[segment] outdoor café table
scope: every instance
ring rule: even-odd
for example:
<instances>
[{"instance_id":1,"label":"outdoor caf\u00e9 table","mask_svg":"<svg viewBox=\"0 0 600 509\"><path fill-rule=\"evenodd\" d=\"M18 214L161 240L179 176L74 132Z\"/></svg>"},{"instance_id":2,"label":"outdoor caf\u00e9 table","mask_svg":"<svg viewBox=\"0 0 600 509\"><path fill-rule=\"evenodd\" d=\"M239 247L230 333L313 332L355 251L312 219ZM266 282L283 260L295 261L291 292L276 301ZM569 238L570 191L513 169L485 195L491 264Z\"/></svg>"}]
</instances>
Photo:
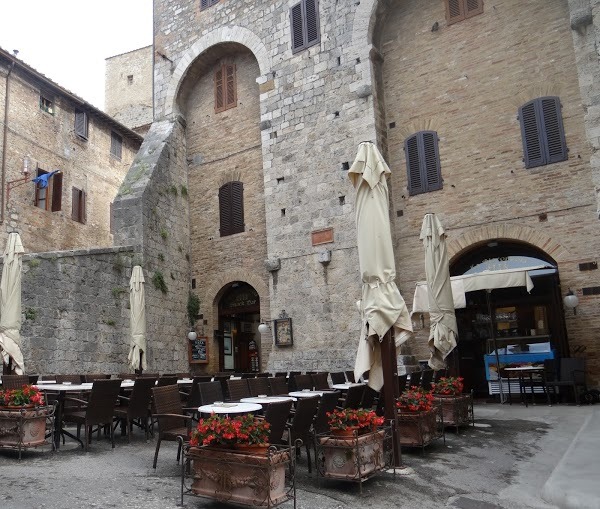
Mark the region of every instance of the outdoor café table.
<instances>
[{"instance_id":1,"label":"outdoor caf\u00e9 table","mask_svg":"<svg viewBox=\"0 0 600 509\"><path fill-rule=\"evenodd\" d=\"M214 404L200 406L198 409L199 413L210 414L214 413L217 414L244 414L258 411L262 409L262 405L254 403L241 403L226 402L219 404Z\"/></svg>"},{"instance_id":2,"label":"outdoor caf\u00e9 table","mask_svg":"<svg viewBox=\"0 0 600 509\"><path fill-rule=\"evenodd\" d=\"M510 381L510 375L515 372L518 376L519 382L519 389L522 400L527 408L528 405L527 400L526 388L524 383L526 375L529 375L531 390L532 405L534 401L533 374L544 372L544 368L540 366L521 366L519 367L505 368L503 370L506 374L508 379L509 401L511 400Z\"/></svg>"},{"instance_id":3,"label":"outdoor caf\u00e9 table","mask_svg":"<svg viewBox=\"0 0 600 509\"><path fill-rule=\"evenodd\" d=\"M348 383L338 384L334 384L333 383L332 388L338 390L347 390L351 387L356 386L361 386L366 384L364 383L356 383L346 382Z\"/></svg>"},{"instance_id":4,"label":"outdoor caf\u00e9 table","mask_svg":"<svg viewBox=\"0 0 600 509\"><path fill-rule=\"evenodd\" d=\"M293 397L300 398L308 398L317 396L321 397L325 392L331 392L329 391L307 390L303 390L301 391L295 391L288 393L288 395Z\"/></svg>"},{"instance_id":5,"label":"outdoor caf\u00e9 table","mask_svg":"<svg viewBox=\"0 0 600 509\"><path fill-rule=\"evenodd\" d=\"M185 378L181 379L178 379L177 382L178 385L190 385L193 383L193 379L189 378Z\"/></svg>"},{"instance_id":6,"label":"outdoor caf\u00e9 table","mask_svg":"<svg viewBox=\"0 0 600 509\"><path fill-rule=\"evenodd\" d=\"M263 397L259 396L255 397L242 398L240 401L244 403L257 403L262 405L279 402L289 401L293 401L293 402L297 401L297 398L289 396L265 396Z\"/></svg>"}]
</instances>

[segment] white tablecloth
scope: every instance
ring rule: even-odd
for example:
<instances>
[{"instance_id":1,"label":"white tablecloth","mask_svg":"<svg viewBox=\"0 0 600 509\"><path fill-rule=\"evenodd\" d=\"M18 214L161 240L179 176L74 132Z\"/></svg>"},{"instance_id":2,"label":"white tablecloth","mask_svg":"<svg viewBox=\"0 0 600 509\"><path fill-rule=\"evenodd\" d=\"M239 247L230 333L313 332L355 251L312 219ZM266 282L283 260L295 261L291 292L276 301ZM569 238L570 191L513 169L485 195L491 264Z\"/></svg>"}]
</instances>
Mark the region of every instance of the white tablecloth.
<instances>
[{"instance_id":1,"label":"white tablecloth","mask_svg":"<svg viewBox=\"0 0 600 509\"><path fill-rule=\"evenodd\" d=\"M262 405L254 403L223 403L223 405L204 405L199 407L198 409L200 413L211 414L211 413L222 414L237 414L254 412L262 409Z\"/></svg>"}]
</instances>

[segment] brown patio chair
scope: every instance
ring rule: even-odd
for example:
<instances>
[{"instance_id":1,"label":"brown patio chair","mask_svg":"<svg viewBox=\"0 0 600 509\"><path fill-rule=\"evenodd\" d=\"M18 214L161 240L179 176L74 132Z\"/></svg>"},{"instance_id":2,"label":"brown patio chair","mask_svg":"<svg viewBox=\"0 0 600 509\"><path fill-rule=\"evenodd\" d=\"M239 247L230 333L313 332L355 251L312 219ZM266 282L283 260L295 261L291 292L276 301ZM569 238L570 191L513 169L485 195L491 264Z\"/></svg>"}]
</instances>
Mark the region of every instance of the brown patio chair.
<instances>
[{"instance_id":1,"label":"brown patio chair","mask_svg":"<svg viewBox=\"0 0 600 509\"><path fill-rule=\"evenodd\" d=\"M410 377L408 383L409 387L420 387L421 381L422 372L420 371L415 371L411 373L410 372Z\"/></svg>"},{"instance_id":2,"label":"brown patio chair","mask_svg":"<svg viewBox=\"0 0 600 509\"><path fill-rule=\"evenodd\" d=\"M307 374L305 375L295 375L292 379L294 390L299 391L306 389L313 389L313 383L311 375Z\"/></svg>"},{"instance_id":3,"label":"brown patio chair","mask_svg":"<svg viewBox=\"0 0 600 509\"><path fill-rule=\"evenodd\" d=\"M426 391L430 391L431 389L431 384L433 380L434 372L432 369L427 369L421 372L421 379L420 383L422 388Z\"/></svg>"},{"instance_id":4,"label":"brown patio chair","mask_svg":"<svg viewBox=\"0 0 600 509\"><path fill-rule=\"evenodd\" d=\"M202 397L200 391L200 383L199 378L206 378L204 377L194 377L192 384L191 389L185 400L184 409L183 407L185 413L191 415L195 419L197 419L199 414L198 409L202 404ZM180 395L182 392L180 389Z\"/></svg>"},{"instance_id":5,"label":"brown patio chair","mask_svg":"<svg viewBox=\"0 0 600 509\"><path fill-rule=\"evenodd\" d=\"M344 372L332 372L330 374L332 381L333 384L342 384L346 383L346 377Z\"/></svg>"},{"instance_id":6,"label":"brown patio chair","mask_svg":"<svg viewBox=\"0 0 600 509\"><path fill-rule=\"evenodd\" d=\"M159 374L158 372L153 373L151 372L144 372L142 373L137 375L137 376L142 377L147 377L154 378L158 379L160 375Z\"/></svg>"},{"instance_id":7,"label":"brown patio chair","mask_svg":"<svg viewBox=\"0 0 600 509\"><path fill-rule=\"evenodd\" d=\"M248 379L248 384L251 396L266 395L268 396L272 395L271 389L269 385L269 382L267 378L262 377L260 378Z\"/></svg>"},{"instance_id":8,"label":"brown patio chair","mask_svg":"<svg viewBox=\"0 0 600 509\"><path fill-rule=\"evenodd\" d=\"M240 375L242 379L251 379L256 377L256 374L254 373L243 373Z\"/></svg>"},{"instance_id":9,"label":"brown patio chair","mask_svg":"<svg viewBox=\"0 0 600 509\"><path fill-rule=\"evenodd\" d=\"M288 394L289 392L287 379L284 377L273 377L268 379L271 390L271 395L279 395Z\"/></svg>"},{"instance_id":10,"label":"brown patio chair","mask_svg":"<svg viewBox=\"0 0 600 509\"><path fill-rule=\"evenodd\" d=\"M59 374L61 375L56 375L56 380L57 384L61 384L65 382L69 382L73 384L80 384L84 382L84 375L80 374Z\"/></svg>"},{"instance_id":11,"label":"brown patio chair","mask_svg":"<svg viewBox=\"0 0 600 509\"><path fill-rule=\"evenodd\" d=\"M114 416L117 420L114 427L121 423L121 429L127 431L128 442L131 442L130 437L133 424L135 424L135 419L139 419L140 423L139 426L144 429L146 441L148 441L149 428L148 423L149 411L152 395L152 390L155 386L155 379L148 377L144 377L135 380L133 388L129 396L119 395L119 399L120 405L115 407L114 412Z\"/></svg>"},{"instance_id":12,"label":"brown patio chair","mask_svg":"<svg viewBox=\"0 0 600 509\"><path fill-rule=\"evenodd\" d=\"M188 372L178 372L180 373L176 373L177 378L179 379L192 378L190 373Z\"/></svg>"},{"instance_id":13,"label":"brown patio chair","mask_svg":"<svg viewBox=\"0 0 600 509\"><path fill-rule=\"evenodd\" d=\"M28 377L28 383L33 385L37 384L39 378L39 374L35 374L31 375L27 375Z\"/></svg>"},{"instance_id":14,"label":"brown patio chair","mask_svg":"<svg viewBox=\"0 0 600 509\"><path fill-rule=\"evenodd\" d=\"M195 382L200 383L211 382L212 380L212 376L208 375L198 375L193 377L193 381L197 381Z\"/></svg>"},{"instance_id":15,"label":"brown patio chair","mask_svg":"<svg viewBox=\"0 0 600 509\"><path fill-rule=\"evenodd\" d=\"M271 376L271 374L267 372L262 372L264 373L257 373L256 376L258 378L267 378Z\"/></svg>"},{"instance_id":16,"label":"brown patio chair","mask_svg":"<svg viewBox=\"0 0 600 509\"><path fill-rule=\"evenodd\" d=\"M351 409L357 409L360 407L364 391L366 386L364 385L356 385L349 387L342 405L344 409L350 408Z\"/></svg>"},{"instance_id":17,"label":"brown patio chair","mask_svg":"<svg viewBox=\"0 0 600 509\"><path fill-rule=\"evenodd\" d=\"M177 385L177 380L178 380L176 375L166 376L165 375L158 377L158 379L156 385L157 387L161 387L169 385Z\"/></svg>"},{"instance_id":18,"label":"brown patio chair","mask_svg":"<svg viewBox=\"0 0 600 509\"><path fill-rule=\"evenodd\" d=\"M317 390L326 390L331 389L329 385L328 380L329 373L325 372L321 373L313 374L311 376L313 387Z\"/></svg>"},{"instance_id":19,"label":"brown patio chair","mask_svg":"<svg viewBox=\"0 0 600 509\"><path fill-rule=\"evenodd\" d=\"M213 382L198 383L198 387L200 392L202 405L209 405L217 401L224 401L224 396L221 384L217 381Z\"/></svg>"},{"instance_id":20,"label":"brown patio chair","mask_svg":"<svg viewBox=\"0 0 600 509\"><path fill-rule=\"evenodd\" d=\"M310 433L317 409L320 397L312 397L310 398L299 398L296 404L296 408L291 422L288 426L288 431L292 444L297 439L301 439L306 447L309 474L312 470L310 451ZM296 447L296 455L300 456L300 449Z\"/></svg>"},{"instance_id":21,"label":"brown patio chair","mask_svg":"<svg viewBox=\"0 0 600 509\"><path fill-rule=\"evenodd\" d=\"M274 376L277 377L282 377L286 378L288 374L287 372L276 372Z\"/></svg>"},{"instance_id":22,"label":"brown patio chair","mask_svg":"<svg viewBox=\"0 0 600 509\"><path fill-rule=\"evenodd\" d=\"M407 385L408 378L408 374L398 375L398 387L399 391L398 394L402 394L405 390Z\"/></svg>"},{"instance_id":23,"label":"brown patio chair","mask_svg":"<svg viewBox=\"0 0 600 509\"><path fill-rule=\"evenodd\" d=\"M366 386L364 389L361 402L359 407L366 410L372 410L375 402L375 399L379 393L370 387Z\"/></svg>"},{"instance_id":24,"label":"brown patio chair","mask_svg":"<svg viewBox=\"0 0 600 509\"><path fill-rule=\"evenodd\" d=\"M313 426L313 435L325 433L329 430L328 418L327 414L335 410L341 395L341 392L337 391L334 391L325 393L321 396Z\"/></svg>"},{"instance_id":25,"label":"brown patio chair","mask_svg":"<svg viewBox=\"0 0 600 509\"><path fill-rule=\"evenodd\" d=\"M227 380L227 387L228 399L231 401L238 401L243 398L251 397L250 389L249 388L247 379L233 380L229 379L231 380Z\"/></svg>"},{"instance_id":26,"label":"brown patio chair","mask_svg":"<svg viewBox=\"0 0 600 509\"><path fill-rule=\"evenodd\" d=\"M29 384L29 375L2 375L2 389L21 389L25 385Z\"/></svg>"},{"instance_id":27,"label":"brown patio chair","mask_svg":"<svg viewBox=\"0 0 600 509\"><path fill-rule=\"evenodd\" d=\"M82 375L82 381L85 383L91 383L97 380L111 379L111 374L105 374L97 373L95 374L86 374Z\"/></svg>"},{"instance_id":28,"label":"brown patio chair","mask_svg":"<svg viewBox=\"0 0 600 509\"><path fill-rule=\"evenodd\" d=\"M283 436L290 413L292 404L292 400L288 400L289 401L273 402L268 405L264 413L264 418L270 425L269 444L282 444Z\"/></svg>"},{"instance_id":29,"label":"brown patio chair","mask_svg":"<svg viewBox=\"0 0 600 509\"><path fill-rule=\"evenodd\" d=\"M84 426L85 432L85 440L84 447L87 452L90 441L94 425L98 426L97 430L104 426L109 426L112 446L114 449L114 434L112 424L115 404L119 393L121 382L120 378L112 380L100 380L94 381L89 397L88 401L73 398L69 396L65 397L65 401L73 401L81 406L81 408L75 409L65 408L65 412L62 419L66 422L72 422L77 424L77 436L79 439L81 426Z\"/></svg>"},{"instance_id":30,"label":"brown patio chair","mask_svg":"<svg viewBox=\"0 0 600 509\"><path fill-rule=\"evenodd\" d=\"M356 379L355 381L354 371L348 370L346 371L345 372L346 377L348 381L348 382L355 383Z\"/></svg>"},{"instance_id":31,"label":"brown patio chair","mask_svg":"<svg viewBox=\"0 0 600 509\"><path fill-rule=\"evenodd\" d=\"M447 377L447 369L441 369L435 372L433 381L434 383L438 383L441 377Z\"/></svg>"},{"instance_id":32,"label":"brown patio chair","mask_svg":"<svg viewBox=\"0 0 600 509\"><path fill-rule=\"evenodd\" d=\"M231 376L228 374L218 374L214 376L214 381L219 382L221 385L222 391L224 396L228 395L227 394L228 389L227 385L227 381L231 379Z\"/></svg>"},{"instance_id":33,"label":"brown patio chair","mask_svg":"<svg viewBox=\"0 0 600 509\"><path fill-rule=\"evenodd\" d=\"M185 415L182 406L179 391L176 385L169 385L165 386L152 388L153 398L153 405L154 411L151 418L158 420L158 432L157 443L154 457L153 468L156 469L157 460L161 442L164 440L169 441L178 441L178 437L181 436L187 441L191 430L191 416ZM181 443L179 443L177 454L177 463L181 456Z\"/></svg>"}]
</instances>

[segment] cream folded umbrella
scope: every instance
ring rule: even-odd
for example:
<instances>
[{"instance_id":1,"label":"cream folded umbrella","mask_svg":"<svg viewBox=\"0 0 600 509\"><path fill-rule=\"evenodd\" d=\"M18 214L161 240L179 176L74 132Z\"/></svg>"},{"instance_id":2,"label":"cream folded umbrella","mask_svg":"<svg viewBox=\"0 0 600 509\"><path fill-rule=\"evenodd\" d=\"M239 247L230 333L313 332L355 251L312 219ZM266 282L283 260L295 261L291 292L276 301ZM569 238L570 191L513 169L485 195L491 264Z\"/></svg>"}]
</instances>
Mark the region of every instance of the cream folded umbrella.
<instances>
[{"instance_id":1,"label":"cream folded umbrella","mask_svg":"<svg viewBox=\"0 0 600 509\"><path fill-rule=\"evenodd\" d=\"M130 282L130 347L128 359L131 366L134 370L146 369L146 331L144 277L142 267L134 265Z\"/></svg>"},{"instance_id":2,"label":"cream folded umbrella","mask_svg":"<svg viewBox=\"0 0 600 509\"><path fill-rule=\"evenodd\" d=\"M349 172L349 177L356 191L355 208L359 262L362 281L362 298L357 304L361 317L361 331L355 364L354 372L356 380L366 372L370 370L368 385L375 390L379 391L383 385L383 374L381 352L381 340L390 328L394 328L396 349L412 336L412 324L407 307L395 283L396 274L389 216L389 195L386 178L391 172L375 145L370 142L363 142L359 146L356 158Z\"/></svg>"},{"instance_id":3,"label":"cream folded umbrella","mask_svg":"<svg viewBox=\"0 0 600 509\"><path fill-rule=\"evenodd\" d=\"M445 240L446 236L442 225L435 214L426 214L423 221L420 237L425 247L425 268L428 291L428 299L430 319L430 331L428 343L431 354L428 363L431 368L437 371L445 367L445 359L456 346L458 333L457 325L454 308L454 302L450 278L447 249Z\"/></svg>"},{"instance_id":4,"label":"cream folded umbrella","mask_svg":"<svg viewBox=\"0 0 600 509\"><path fill-rule=\"evenodd\" d=\"M0 349L3 359L7 365L12 358L14 372L18 374L24 374L24 363L21 348L20 330L21 326L21 279L22 257L24 251L20 237L18 233L10 233L7 242L3 257L2 279L0 285Z\"/></svg>"}]
</instances>

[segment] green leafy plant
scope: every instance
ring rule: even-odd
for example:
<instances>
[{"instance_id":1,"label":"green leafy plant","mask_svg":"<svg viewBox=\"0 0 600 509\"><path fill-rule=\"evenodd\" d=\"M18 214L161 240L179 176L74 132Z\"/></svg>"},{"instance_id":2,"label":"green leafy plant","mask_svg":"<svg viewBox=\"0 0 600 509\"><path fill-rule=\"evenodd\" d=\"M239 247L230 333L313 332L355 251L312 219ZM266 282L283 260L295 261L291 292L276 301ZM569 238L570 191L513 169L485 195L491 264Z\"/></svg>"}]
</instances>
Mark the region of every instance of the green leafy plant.
<instances>
[{"instance_id":1,"label":"green leafy plant","mask_svg":"<svg viewBox=\"0 0 600 509\"><path fill-rule=\"evenodd\" d=\"M190 292L188 297L187 310L188 318L191 326L193 327L200 309L200 301L197 295Z\"/></svg>"},{"instance_id":2,"label":"green leafy plant","mask_svg":"<svg viewBox=\"0 0 600 509\"><path fill-rule=\"evenodd\" d=\"M158 257L159 261L164 262L164 255L161 253L159 253Z\"/></svg>"},{"instance_id":3,"label":"green leafy plant","mask_svg":"<svg viewBox=\"0 0 600 509\"><path fill-rule=\"evenodd\" d=\"M163 240L166 240L168 236L168 232L166 228L161 228L160 232L160 236L161 236Z\"/></svg>"},{"instance_id":4,"label":"green leafy plant","mask_svg":"<svg viewBox=\"0 0 600 509\"><path fill-rule=\"evenodd\" d=\"M41 263L39 259L32 259L29 261L29 265L32 269L33 268L39 267L40 263Z\"/></svg>"},{"instance_id":5,"label":"green leafy plant","mask_svg":"<svg viewBox=\"0 0 600 509\"><path fill-rule=\"evenodd\" d=\"M182 197L187 198L188 194L188 190L186 186L185 185L181 185L181 193Z\"/></svg>"},{"instance_id":6,"label":"green leafy plant","mask_svg":"<svg viewBox=\"0 0 600 509\"><path fill-rule=\"evenodd\" d=\"M178 194L178 190L176 186L175 185L171 185L169 189L169 192L175 196L179 195Z\"/></svg>"},{"instance_id":7,"label":"green leafy plant","mask_svg":"<svg viewBox=\"0 0 600 509\"><path fill-rule=\"evenodd\" d=\"M106 324L106 325L114 327L116 325L116 321L111 319L110 319L102 321Z\"/></svg>"},{"instance_id":8,"label":"green leafy plant","mask_svg":"<svg viewBox=\"0 0 600 509\"><path fill-rule=\"evenodd\" d=\"M164 294L168 293L168 289L163 275L161 271L160 273L158 270L154 272L152 279L153 284L155 288L159 290Z\"/></svg>"},{"instance_id":9,"label":"green leafy plant","mask_svg":"<svg viewBox=\"0 0 600 509\"><path fill-rule=\"evenodd\" d=\"M28 320L32 320L33 322L36 318L37 314L36 310L32 308L28 308L25 312L25 318Z\"/></svg>"},{"instance_id":10,"label":"green leafy plant","mask_svg":"<svg viewBox=\"0 0 600 509\"><path fill-rule=\"evenodd\" d=\"M121 296L120 295L128 293L128 289L124 287L113 287L111 291L114 298L118 298Z\"/></svg>"}]
</instances>

